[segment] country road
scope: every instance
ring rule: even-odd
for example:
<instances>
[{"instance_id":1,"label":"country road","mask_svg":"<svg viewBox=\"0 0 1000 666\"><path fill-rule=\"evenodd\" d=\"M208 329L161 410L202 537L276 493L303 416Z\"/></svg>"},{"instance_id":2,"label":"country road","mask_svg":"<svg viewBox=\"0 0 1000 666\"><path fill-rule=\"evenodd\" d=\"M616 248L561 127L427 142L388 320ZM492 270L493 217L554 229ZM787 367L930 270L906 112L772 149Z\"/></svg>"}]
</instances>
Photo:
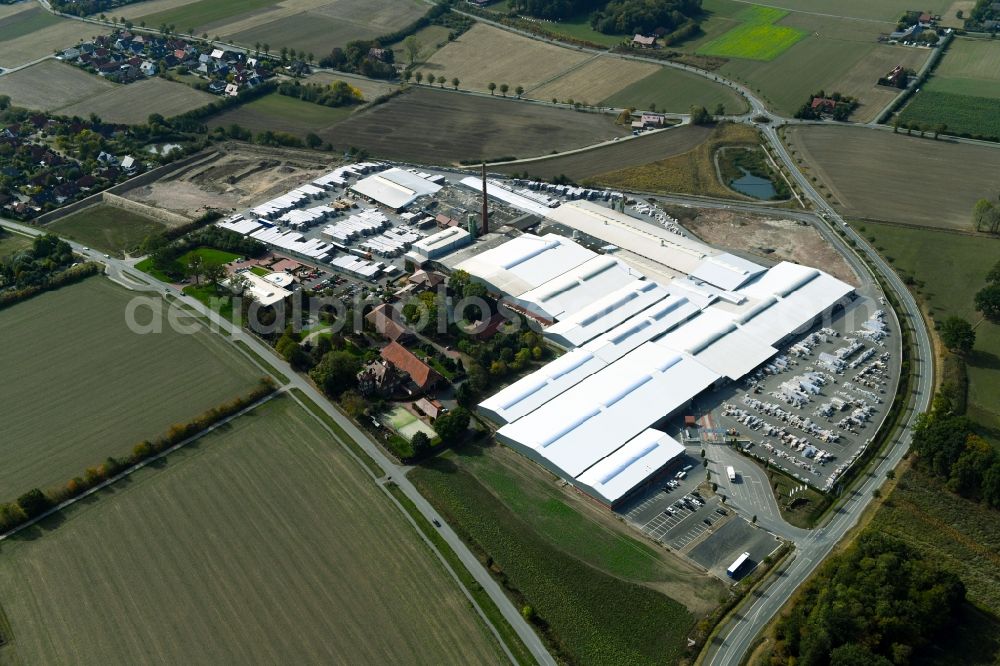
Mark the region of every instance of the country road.
<instances>
[{"instance_id":1,"label":"country road","mask_svg":"<svg viewBox=\"0 0 1000 666\"><path fill-rule=\"evenodd\" d=\"M67 239L75 252L92 260L106 265L108 278L136 292L171 296L209 320L215 329L232 343L242 342L288 378L288 382L280 385L284 389L298 389L318 406L346 432L383 470L383 477L390 477L429 522L440 522L439 532L477 582L487 593L539 664L555 666L555 662L538 636L504 592L463 541L437 513L406 477L407 468L390 459L373 441L311 384L253 335L218 315L200 302L179 290L144 273L139 274L127 261L105 257L97 251L86 249L80 244ZM36 228L0 218L0 226L35 236L45 232Z\"/></svg>"}]
</instances>

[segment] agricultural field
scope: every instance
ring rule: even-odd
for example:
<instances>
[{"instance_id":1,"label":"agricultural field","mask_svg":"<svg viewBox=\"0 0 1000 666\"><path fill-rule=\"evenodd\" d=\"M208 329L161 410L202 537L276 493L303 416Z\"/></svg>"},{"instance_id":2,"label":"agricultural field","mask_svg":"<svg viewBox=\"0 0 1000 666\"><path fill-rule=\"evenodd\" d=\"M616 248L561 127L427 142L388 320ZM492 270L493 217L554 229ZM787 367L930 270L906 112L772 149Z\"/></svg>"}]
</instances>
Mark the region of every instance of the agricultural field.
<instances>
[{"instance_id":1,"label":"agricultural field","mask_svg":"<svg viewBox=\"0 0 1000 666\"><path fill-rule=\"evenodd\" d=\"M418 0L327 0L323 2L282 2L278 11L283 14L298 4L303 5L302 11L268 20L271 16L255 17L221 28L227 39L249 45L265 41L275 50L285 46L301 51L314 53L317 59L327 54L336 46L342 46L352 40L373 38L394 32L410 24L427 12L428 6Z\"/></svg>"},{"instance_id":2,"label":"agricultural field","mask_svg":"<svg viewBox=\"0 0 1000 666\"><path fill-rule=\"evenodd\" d=\"M538 26L557 37L563 37L572 40L580 40L609 48L616 46L631 38L631 35L620 35L606 34L593 29L590 24L589 14L560 21L546 22L540 22Z\"/></svg>"},{"instance_id":3,"label":"agricultural field","mask_svg":"<svg viewBox=\"0 0 1000 666\"><path fill-rule=\"evenodd\" d=\"M329 107L276 93L272 93L247 103L213 116L206 121L209 129L237 124L256 133L269 130L287 132L303 138L310 131L323 136L331 133L333 127L347 118L356 110L357 106L337 107Z\"/></svg>"},{"instance_id":4,"label":"agricultural field","mask_svg":"<svg viewBox=\"0 0 1000 666\"><path fill-rule=\"evenodd\" d=\"M683 651L685 639L698 617L716 605L723 587L717 580L689 568L685 563L629 535L615 519L555 482L542 470L508 450L495 445L485 448L477 446L450 453L410 473L410 478L454 527L471 541L481 558L492 557L494 569L501 572L517 604L529 604L548 628L547 637L567 662L583 664L647 664L676 662Z\"/></svg>"},{"instance_id":5,"label":"agricultural field","mask_svg":"<svg viewBox=\"0 0 1000 666\"><path fill-rule=\"evenodd\" d=\"M741 24L698 48L698 53L702 55L765 61L773 60L807 35L803 30L775 24L789 13L768 7L750 6L732 17Z\"/></svg>"},{"instance_id":6,"label":"agricultural field","mask_svg":"<svg viewBox=\"0 0 1000 666\"><path fill-rule=\"evenodd\" d=\"M610 166L617 168L624 168L646 164L672 156L688 152L706 140L711 134L711 129L703 126L686 125L665 131L642 135L628 140L572 154L490 167L490 169L510 174L527 172L534 178L550 180L563 176L577 182L601 173Z\"/></svg>"},{"instance_id":7,"label":"agricultural field","mask_svg":"<svg viewBox=\"0 0 1000 666\"><path fill-rule=\"evenodd\" d=\"M7 343L0 348L0 362L13 379L0 385L0 400L4 404L5 434L0 453L0 486L4 502L31 488L57 486L103 462L107 456L127 454L140 441L160 436L173 424L186 422L210 408L249 391L260 374L235 349L217 336L199 328L192 334L177 333L164 323L163 332L144 335L133 333L126 324L125 309L135 295L98 276L83 282L48 292L0 312L0 334ZM150 317L148 307L137 314L137 320L146 323Z\"/></svg>"},{"instance_id":8,"label":"agricultural field","mask_svg":"<svg viewBox=\"0 0 1000 666\"><path fill-rule=\"evenodd\" d=\"M913 228L865 222L854 225L863 236L874 239L871 243L890 260L897 271L916 280L918 298L925 303L930 315L939 322L949 316L960 316L975 324L976 340L974 350L966 360L969 384L967 415L990 431L990 438L1000 445L1000 403L996 400L1000 392L1000 326L983 320L974 309L973 296L985 283L985 275L1000 259L1000 239L981 235L962 235L926 228Z\"/></svg>"},{"instance_id":9,"label":"agricultural field","mask_svg":"<svg viewBox=\"0 0 1000 666\"><path fill-rule=\"evenodd\" d=\"M754 4L797 12L870 21L895 22L905 11L914 9L913 3L908 0L880 0L873 2L866 0L839 0L835 3L831 3L827 0L762 0ZM932 0L919 6L928 12L943 14L951 0Z\"/></svg>"},{"instance_id":10,"label":"agricultural field","mask_svg":"<svg viewBox=\"0 0 1000 666\"><path fill-rule=\"evenodd\" d=\"M1000 171L1000 151L991 147L955 143L853 127L811 126L788 128L785 133L786 143L793 152L793 158L832 193L831 201L847 216L923 226L972 231L971 216L974 203L981 198L994 199L998 186L994 174Z\"/></svg>"},{"instance_id":11,"label":"agricultural field","mask_svg":"<svg viewBox=\"0 0 1000 666\"><path fill-rule=\"evenodd\" d=\"M213 102L216 98L208 93L196 90L183 84L158 78L152 78L117 87L69 106L59 109L59 114L86 117L93 112L106 122L126 124L136 124L145 123L151 114L158 113L167 118L182 114Z\"/></svg>"},{"instance_id":12,"label":"agricultural field","mask_svg":"<svg viewBox=\"0 0 1000 666\"><path fill-rule=\"evenodd\" d=\"M172 0L162 4L163 8L154 7L154 3L137 3L133 13L132 9L122 14L137 21L144 21L148 26L174 25L176 30L186 33L189 28L194 28L196 33L216 29L248 14L257 15L265 12L269 8L277 4L274 0L188 0L181 2Z\"/></svg>"},{"instance_id":13,"label":"agricultural field","mask_svg":"<svg viewBox=\"0 0 1000 666\"><path fill-rule=\"evenodd\" d=\"M54 51L68 48L83 39L88 39L103 31L100 27L78 21L53 17L37 4L29 2L22 2L15 5L4 5L4 11L0 13L0 67L7 69L18 67L52 55Z\"/></svg>"},{"instance_id":14,"label":"agricultural field","mask_svg":"<svg viewBox=\"0 0 1000 666\"><path fill-rule=\"evenodd\" d=\"M997 101L1000 97L1000 44L992 40L957 38L950 45L927 82L908 104L900 115L900 120L908 124L918 123L928 127L947 126L949 133L962 135L1000 138L1000 120L996 112Z\"/></svg>"},{"instance_id":15,"label":"agricultural field","mask_svg":"<svg viewBox=\"0 0 1000 666\"><path fill-rule=\"evenodd\" d=\"M889 72L897 65L917 71L923 66L929 56L928 50L901 46L875 45L870 49L865 49L865 57L858 62L838 79L833 79L826 86L826 90L835 91L861 100L861 104L851 116L851 120L859 122L871 122L901 93L898 89L876 85L878 78Z\"/></svg>"},{"instance_id":16,"label":"agricultural field","mask_svg":"<svg viewBox=\"0 0 1000 666\"><path fill-rule=\"evenodd\" d=\"M421 46L417 61L420 62L424 61L448 43L448 39L450 32L449 28L441 25L432 24L420 29L413 35ZM394 50L394 58L397 63L410 64L402 40L388 46Z\"/></svg>"},{"instance_id":17,"label":"agricultural field","mask_svg":"<svg viewBox=\"0 0 1000 666\"><path fill-rule=\"evenodd\" d=\"M372 156L428 164L444 164L470 160L496 160L509 157L526 157L578 148L627 134L628 130L614 124L614 118L602 114L573 111L495 98L460 95L421 86L374 108L361 111L329 131L318 133L338 150L354 147L367 150Z\"/></svg>"},{"instance_id":18,"label":"agricultural field","mask_svg":"<svg viewBox=\"0 0 1000 666\"><path fill-rule=\"evenodd\" d=\"M9 95L13 105L29 109L53 111L114 90L116 85L98 76L92 75L80 69L53 59L49 59L9 74L0 77L0 94Z\"/></svg>"},{"instance_id":19,"label":"agricultural field","mask_svg":"<svg viewBox=\"0 0 1000 666\"><path fill-rule=\"evenodd\" d=\"M714 160L715 151L724 146L756 146L760 144L760 138L756 129L743 124L719 123L706 140L687 152L645 164L612 170L585 179L583 183L616 189L660 193L680 193L713 196L724 198L745 198L720 182Z\"/></svg>"},{"instance_id":20,"label":"agricultural field","mask_svg":"<svg viewBox=\"0 0 1000 666\"><path fill-rule=\"evenodd\" d=\"M556 99L562 101L572 100L592 105L604 104L601 101L625 87L645 79L657 71L667 71L654 64L623 60L619 58L604 56L596 56L584 64L538 87L527 89L524 97L545 100Z\"/></svg>"},{"instance_id":21,"label":"agricultural field","mask_svg":"<svg viewBox=\"0 0 1000 666\"><path fill-rule=\"evenodd\" d=\"M749 108L743 98L729 87L714 83L703 77L675 69L661 67L644 78L625 86L601 101L600 105L618 108L631 107L642 110L646 110L653 106L659 111L679 113L688 113L693 105L705 106L711 113L719 103L723 105L727 113L735 114L744 112Z\"/></svg>"},{"instance_id":22,"label":"agricultural field","mask_svg":"<svg viewBox=\"0 0 1000 666\"><path fill-rule=\"evenodd\" d=\"M425 75L444 76L449 83L454 76L461 81L460 88L486 92L488 83L508 84L512 92L519 85L527 89L542 85L586 62L591 56L564 47L548 44L478 22L469 30L431 56L417 71Z\"/></svg>"},{"instance_id":23,"label":"agricultural field","mask_svg":"<svg viewBox=\"0 0 1000 666\"><path fill-rule=\"evenodd\" d=\"M52 232L88 246L121 256L135 249L149 236L164 230L165 225L158 221L124 209L104 204L97 204L72 213L49 224L46 228Z\"/></svg>"},{"instance_id":24,"label":"agricultural field","mask_svg":"<svg viewBox=\"0 0 1000 666\"><path fill-rule=\"evenodd\" d=\"M5 544L0 557L0 584L6 645L0 648L0 660L16 663L387 663L399 661L440 664L501 663L505 658L460 591L399 510L314 417L287 396L278 396L259 408L106 491L63 512L59 522L36 531L36 537Z\"/></svg>"}]
</instances>

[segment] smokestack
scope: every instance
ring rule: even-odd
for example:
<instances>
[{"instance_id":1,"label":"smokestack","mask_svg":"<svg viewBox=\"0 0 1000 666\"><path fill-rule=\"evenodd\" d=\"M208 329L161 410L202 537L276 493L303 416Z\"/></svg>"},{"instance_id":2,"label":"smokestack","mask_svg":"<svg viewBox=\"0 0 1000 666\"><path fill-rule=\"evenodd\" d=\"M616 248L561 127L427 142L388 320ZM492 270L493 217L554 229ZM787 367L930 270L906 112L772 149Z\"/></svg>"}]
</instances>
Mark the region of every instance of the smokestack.
<instances>
[{"instance_id":1,"label":"smokestack","mask_svg":"<svg viewBox=\"0 0 1000 666\"><path fill-rule=\"evenodd\" d=\"M485 161L482 164L482 235L486 236L489 232L488 206L487 193L486 174Z\"/></svg>"}]
</instances>

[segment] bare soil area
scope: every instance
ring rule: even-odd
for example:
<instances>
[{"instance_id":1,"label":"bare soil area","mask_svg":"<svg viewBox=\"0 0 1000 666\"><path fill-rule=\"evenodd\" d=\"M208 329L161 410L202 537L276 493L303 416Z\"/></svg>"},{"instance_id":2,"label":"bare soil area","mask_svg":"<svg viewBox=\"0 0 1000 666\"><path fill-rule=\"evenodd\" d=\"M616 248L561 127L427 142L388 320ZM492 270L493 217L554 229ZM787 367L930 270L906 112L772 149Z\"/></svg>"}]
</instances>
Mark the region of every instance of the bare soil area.
<instances>
[{"instance_id":1,"label":"bare soil area","mask_svg":"<svg viewBox=\"0 0 1000 666\"><path fill-rule=\"evenodd\" d=\"M327 172L334 167L310 156L287 150L262 149L236 144L227 144L213 157L186 167L157 182L126 192L126 198L195 217L210 209L238 209L253 205L279 195Z\"/></svg>"},{"instance_id":2,"label":"bare soil area","mask_svg":"<svg viewBox=\"0 0 1000 666\"><path fill-rule=\"evenodd\" d=\"M819 268L856 287L860 284L857 276L842 256L812 225L794 220L725 210L681 208L669 211L678 218L682 225L704 241L712 245L755 255L774 261L790 261Z\"/></svg>"}]
</instances>

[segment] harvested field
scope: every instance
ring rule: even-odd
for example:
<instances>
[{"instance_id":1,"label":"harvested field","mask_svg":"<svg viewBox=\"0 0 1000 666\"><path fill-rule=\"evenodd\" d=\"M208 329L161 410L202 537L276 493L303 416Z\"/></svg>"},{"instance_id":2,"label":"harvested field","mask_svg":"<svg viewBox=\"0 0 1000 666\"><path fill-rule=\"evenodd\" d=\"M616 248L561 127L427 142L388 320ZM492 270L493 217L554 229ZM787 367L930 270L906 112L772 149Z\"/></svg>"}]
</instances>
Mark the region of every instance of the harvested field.
<instances>
[{"instance_id":1,"label":"harvested field","mask_svg":"<svg viewBox=\"0 0 1000 666\"><path fill-rule=\"evenodd\" d=\"M176 212L194 218L205 212L207 208L236 209L252 206L311 180L335 167L328 157L312 152L259 147L241 143L228 143L217 146L217 153L205 160L171 174L153 183L129 191L124 195L130 199Z\"/></svg>"},{"instance_id":2,"label":"harvested field","mask_svg":"<svg viewBox=\"0 0 1000 666\"><path fill-rule=\"evenodd\" d=\"M9 95L13 105L29 109L52 111L114 90L116 85L99 76L93 75L73 66L53 59L49 59L28 67L0 77L0 94Z\"/></svg>"},{"instance_id":3,"label":"harvested field","mask_svg":"<svg viewBox=\"0 0 1000 666\"><path fill-rule=\"evenodd\" d=\"M696 105L704 106L712 112L719 103L723 105L727 113L733 114L744 112L749 108L741 96L728 87L710 81L704 77L675 69L663 67L646 77L623 88L611 96L601 101L601 105L622 108L632 107L644 110L648 109L653 105L660 111L679 113L689 113L691 106Z\"/></svg>"},{"instance_id":4,"label":"harvested field","mask_svg":"<svg viewBox=\"0 0 1000 666\"><path fill-rule=\"evenodd\" d=\"M158 664L165 663L416 663L439 664L501 663L505 659L462 594L395 505L318 422L288 396L280 396L156 465L145 469L88 502L65 511L57 530L36 530L37 538L6 544L0 559L0 596L10 632L0 655L16 663Z\"/></svg>"},{"instance_id":5,"label":"harvested field","mask_svg":"<svg viewBox=\"0 0 1000 666\"><path fill-rule=\"evenodd\" d=\"M519 84L527 89L543 85L587 61L591 56L563 47L545 43L483 24L477 23L468 31L433 55L416 70L426 75L445 76L448 81L455 77L461 80L460 88L487 91L487 83L508 84L512 93Z\"/></svg>"},{"instance_id":6,"label":"harvested field","mask_svg":"<svg viewBox=\"0 0 1000 666\"><path fill-rule=\"evenodd\" d=\"M536 99L545 100L557 99L561 101L570 99L592 105L597 105L623 88L643 79L663 68L653 64L630 61L608 56L597 56L583 65L541 86L527 90L525 96Z\"/></svg>"},{"instance_id":7,"label":"harvested field","mask_svg":"<svg viewBox=\"0 0 1000 666\"><path fill-rule=\"evenodd\" d=\"M82 39L89 39L98 34L104 34L110 31L97 26L69 19L57 19L53 24L47 19L39 17L30 21L30 26L13 27L8 31L9 37L5 39L0 39L0 67L8 69L21 66L51 55L57 50L62 50L76 44ZM44 11L30 3L22 3L21 6L30 8L0 20L0 32L3 25L17 20L22 14L37 11Z\"/></svg>"},{"instance_id":8,"label":"harvested field","mask_svg":"<svg viewBox=\"0 0 1000 666\"><path fill-rule=\"evenodd\" d=\"M106 122L128 124L145 123L150 114L157 113L169 118L204 106L217 99L208 93L196 90L186 85L158 78L152 78L122 86L118 86L111 90L59 110L61 114L85 117L94 112Z\"/></svg>"},{"instance_id":9,"label":"harvested field","mask_svg":"<svg viewBox=\"0 0 1000 666\"><path fill-rule=\"evenodd\" d=\"M464 95L421 87L396 97L385 104L359 112L330 131L318 132L338 150L354 147L365 149L374 156L428 164L443 164L469 160L495 160L505 157L525 157L581 147L627 134L627 130L614 124L614 119L606 115L573 111L509 100Z\"/></svg>"},{"instance_id":10,"label":"harvested field","mask_svg":"<svg viewBox=\"0 0 1000 666\"><path fill-rule=\"evenodd\" d=\"M96 204L61 218L47 225L47 229L54 233L65 236L79 243L121 256L139 247L143 240L149 236L163 231L166 225L160 222L126 210L105 204Z\"/></svg>"},{"instance_id":11,"label":"harvested field","mask_svg":"<svg viewBox=\"0 0 1000 666\"><path fill-rule=\"evenodd\" d=\"M1000 169L1000 151L990 147L937 141L861 128L824 126L790 127L786 133L786 141L812 173L833 193L833 203L848 216L890 221L905 224L971 230L971 215L974 204L980 198L994 198L996 194L996 174ZM926 193L931 193L934 205L927 205ZM919 191L926 196L914 196Z\"/></svg>"},{"instance_id":12,"label":"harvested field","mask_svg":"<svg viewBox=\"0 0 1000 666\"><path fill-rule=\"evenodd\" d=\"M687 125L665 131L648 134L626 141L568 155L545 158L520 163L490 167L492 170L507 173L522 173L526 171L533 177L550 180L563 175L572 180L578 182L605 171L608 167L623 168L645 164L687 152L706 140L711 133L711 128Z\"/></svg>"},{"instance_id":13,"label":"harvested field","mask_svg":"<svg viewBox=\"0 0 1000 666\"><path fill-rule=\"evenodd\" d=\"M173 424L186 422L208 409L248 391L260 375L230 344L200 328L193 335L174 332L164 320L163 333L140 335L128 330L125 309L134 295L102 277L95 277L36 297L0 312L0 336L8 343L0 347L0 363L17 381L0 385L0 399L4 405L5 435L0 451L0 501L6 501L33 487L51 487L83 474L85 468L102 463L108 455L125 455L138 442L161 435ZM136 317L146 323L150 318L148 307ZM145 299L160 304L158 297Z\"/></svg>"},{"instance_id":14,"label":"harvested field","mask_svg":"<svg viewBox=\"0 0 1000 666\"><path fill-rule=\"evenodd\" d=\"M790 261L810 266L819 266L836 277L855 286L859 284L858 278L839 252L819 234L813 225L784 218L709 208L694 208L672 207L668 211L679 220L684 227L706 242L714 246L760 256L770 261Z\"/></svg>"},{"instance_id":15,"label":"harvested field","mask_svg":"<svg viewBox=\"0 0 1000 666\"><path fill-rule=\"evenodd\" d=\"M757 130L747 125L727 123L719 123L705 140L688 152L645 164L611 170L586 179L584 183L625 190L659 193L684 193L729 198L747 199L720 182L714 160L715 151L724 146L758 146L761 141Z\"/></svg>"},{"instance_id":16,"label":"harvested field","mask_svg":"<svg viewBox=\"0 0 1000 666\"><path fill-rule=\"evenodd\" d=\"M336 81L343 81L360 90L365 100L370 101L382 95L388 94L400 86L393 83L353 77L341 73L323 72L318 72L305 77L304 82L328 85Z\"/></svg>"},{"instance_id":17,"label":"harvested field","mask_svg":"<svg viewBox=\"0 0 1000 666\"><path fill-rule=\"evenodd\" d=\"M251 46L259 41L268 43L274 52L284 46L307 52L312 52L319 58L327 54L334 46L342 46L352 40L369 39L394 32L413 22L427 11L427 6L417 0L340 0L319 5L310 10L270 19L270 14L227 25L222 29L228 39ZM296 3L282 3L281 10L292 7Z\"/></svg>"},{"instance_id":18,"label":"harvested field","mask_svg":"<svg viewBox=\"0 0 1000 666\"><path fill-rule=\"evenodd\" d=\"M446 26L432 24L417 31L414 35L421 46L417 61L422 62L448 43L448 36L450 31ZM409 64L408 56L403 46L403 40L390 45L394 52L394 58L397 63Z\"/></svg>"}]
</instances>

